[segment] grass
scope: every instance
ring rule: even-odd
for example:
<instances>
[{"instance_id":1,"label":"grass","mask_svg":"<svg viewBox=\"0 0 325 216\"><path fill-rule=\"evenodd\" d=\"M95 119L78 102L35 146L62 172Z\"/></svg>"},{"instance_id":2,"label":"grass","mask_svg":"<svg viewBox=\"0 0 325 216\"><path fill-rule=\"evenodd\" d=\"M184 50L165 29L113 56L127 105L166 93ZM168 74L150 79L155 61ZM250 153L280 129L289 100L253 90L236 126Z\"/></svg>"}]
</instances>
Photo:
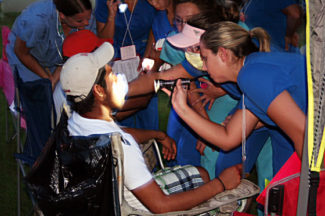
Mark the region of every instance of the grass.
<instances>
[{"instance_id":1,"label":"grass","mask_svg":"<svg viewBox=\"0 0 325 216\"><path fill-rule=\"evenodd\" d=\"M5 98L4 94L0 90L0 155L0 187L2 192L0 194L0 215L17 215L17 166L16 162L14 158L14 154L16 151L16 139L10 140L10 137L15 133L15 129L13 123L13 119L8 109L8 105ZM24 189L23 183L21 192L22 196L22 215L29 215L31 210L31 203ZM6 26L11 27L18 13L5 13L3 17L0 18L0 26ZM0 45L2 51L2 38ZM8 132L6 134L6 127ZM9 124L6 126L7 122Z\"/></svg>"}]
</instances>

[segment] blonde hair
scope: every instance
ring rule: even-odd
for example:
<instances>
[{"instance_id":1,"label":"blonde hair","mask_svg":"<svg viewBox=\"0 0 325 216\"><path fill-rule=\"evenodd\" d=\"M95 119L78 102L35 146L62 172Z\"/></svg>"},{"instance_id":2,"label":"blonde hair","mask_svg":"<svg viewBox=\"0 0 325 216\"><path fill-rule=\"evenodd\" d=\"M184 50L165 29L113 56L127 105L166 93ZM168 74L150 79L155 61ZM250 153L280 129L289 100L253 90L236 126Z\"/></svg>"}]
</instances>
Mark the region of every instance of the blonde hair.
<instances>
[{"instance_id":1,"label":"blonde hair","mask_svg":"<svg viewBox=\"0 0 325 216\"><path fill-rule=\"evenodd\" d=\"M240 58L249 55L250 53L259 51L262 52L270 52L270 37L264 29L258 27L248 31L237 24L229 21L222 21L224 22L219 22L212 25L210 27L201 37L202 41L206 47L216 54L219 47L223 47L232 51L236 57ZM256 38L259 42L259 50L257 47L252 41L252 38Z\"/></svg>"}]
</instances>

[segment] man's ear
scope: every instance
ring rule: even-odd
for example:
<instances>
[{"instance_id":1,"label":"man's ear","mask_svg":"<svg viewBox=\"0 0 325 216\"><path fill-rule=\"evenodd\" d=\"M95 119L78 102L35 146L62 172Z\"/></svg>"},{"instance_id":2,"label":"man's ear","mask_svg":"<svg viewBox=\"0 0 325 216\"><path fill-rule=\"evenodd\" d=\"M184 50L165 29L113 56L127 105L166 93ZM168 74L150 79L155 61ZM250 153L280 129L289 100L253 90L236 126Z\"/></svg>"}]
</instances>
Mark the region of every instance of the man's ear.
<instances>
[{"instance_id":1,"label":"man's ear","mask_svg":"<svg viewBox=\"0 0 325 216\"><path fill-rule=\"evenodd\" d=\"M105 96L105 92L103 87L97 84L96 83L93 87L92 92L93 90L93 94L96 99L100 101L104 100Z\"/></svg>"}]
</instances>

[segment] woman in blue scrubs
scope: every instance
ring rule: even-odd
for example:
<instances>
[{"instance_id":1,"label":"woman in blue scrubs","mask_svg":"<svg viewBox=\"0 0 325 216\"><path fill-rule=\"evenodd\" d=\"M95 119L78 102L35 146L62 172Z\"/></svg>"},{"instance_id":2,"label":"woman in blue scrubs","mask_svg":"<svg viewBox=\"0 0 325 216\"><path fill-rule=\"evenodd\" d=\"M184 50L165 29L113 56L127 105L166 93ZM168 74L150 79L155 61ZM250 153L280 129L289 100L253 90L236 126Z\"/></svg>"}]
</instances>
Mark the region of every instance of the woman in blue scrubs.
<instances>
[{"instance_id":1,"label":"woman in blue scrubs","mask_svg":"<svg viewBox=\"0 0 325 216\"><path fill-rule=\"evenodd\" d=\"M305 59L302 55L278 52L263 52L269 50L269 38L266 32L260 28L256 28L248 31L233 23L229 22L219 22L211 27L202 35L200 44L202 60L204 61L204 66L214 81L220 83L230 82L237 83L242 93L241 101L243 105L232 116L229 122L225 125L216 124L203 118L190 108L186 102L186 92L178 82L172 97L172 103L174 108L178 114L192 129L209 142L218 147L224 150L229 150L239 145L242 140L243 128L247 137L252 131L265 125L278 129L282 132L282 136L286 136L290 138L293 143L296 152L301 158L305 130L307 101L307 94L305 64ZM258 38L260 45L260 49L252 42L252 38Z\"/></svg>"},{"instance_id":2,"label":"woman in blue scrubs","mask_svg":"<svg viewBox=\"0 0 325 216\"><path fill-rule=\"evenodd\" d=\"M120 12L117 7L119 1L114 2L113 0L96 0L95 14L97 22L97 28L98 36L102 38L110 38L114 40L113 44L117 59L121 58L120 48L128 46L135 45L136 53L140 58L147 57L153 42L153 36L151 31L152 23L157 11L145 0L129 0L121 1L122 3L126 3L128 6L126 12ZM138 112L134 115L119 122L123 125L129 127L158 130L158 121L157 99L153 98L149 103L145 109Z\"/></svg>"},{"instance_id":3,"label":"woman in blue scrubs","mask_svg":"<svg viewBox=\"0 0 325 216\"><path fill-rule=\"evenodd\" d=\"M90 0L42 0L34 3L28 6L16 19L9 36L9 43L6 49L9 63L13 71L17 71L22 81L20 86L24 86L29 89L21 92L20 96L25 115L28 130L28 134L25 146L23 151L30 157L36 159L49 137L53 123L51 109L53 106L52 91L59 79L63 62L62 45L64 40L67 35L80 29L87 29L96 32L96 26L95 20L92 14L92 9Z\"/></svg>"},{"instance_id":4,"label":"woman in blue scrubs","mask_svg":"<svg viewBox=\"0 0 325 216\"><path fill-rule=\"evenodd\" d=\"M59 78L59 75L63 61L62 50L62 45L65 37L72 32L82 29L88 29L92 31L96 31L96 25L94 17L92 15L92 8L89 0L83 0L79 1L75 0L46 0L33 3L26 8L16 20L13 26L9 39L10 43L7 47L8 60L12 68L16 67L20 76L24 82L29 81L33 81L42 78L49 79L54 87Z\"/></svg>"}]
</instances>

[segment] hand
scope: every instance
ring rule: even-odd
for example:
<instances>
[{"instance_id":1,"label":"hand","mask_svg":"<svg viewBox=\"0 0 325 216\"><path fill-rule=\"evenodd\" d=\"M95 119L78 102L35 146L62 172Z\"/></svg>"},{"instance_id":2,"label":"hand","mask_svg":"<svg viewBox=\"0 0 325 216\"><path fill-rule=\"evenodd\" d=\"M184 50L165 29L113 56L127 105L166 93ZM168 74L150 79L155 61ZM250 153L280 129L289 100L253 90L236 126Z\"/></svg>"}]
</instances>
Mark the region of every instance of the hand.
<instances>
[{"instance_id":1,"label":"hand","mask_svg":"<svg viewBox=\"0 0 325 216\"><path fill-rule=\"evenodd\" d=\"M290 45L296 47L298 47L299 43L299 34L295 32L292 36L287 36L286 34L285 39L285 50L288 51L290 46Z\"/></svg>"},{"instance_id":2,"label":"hand","mask_svg":"<svg viewBox=\"0 0 325 216\"><path fill-rule=\"evenodd\" d=\"M237 165L230 167L224 170L219 176L224 185L226 190L229 190L234 188L238 186L240 182L241 178L241 176L242 164L237 164Z\"/></svg>"},{"instance_id":3,"label":"hand","mask_svg":"<svg viewBox=\"0 0 325 216\"><path fill-rule=\"evenodd\" d=\"M164 159L168 160L175 159L177 151L176 145L175 141L166 134L165 134L164 138L160 139L157 139L158 142L162 144L162 152L164 156Z\"/></svg>"},{"instance_id":4,"label":"hand","mask_svg":"<svg viewBox=\"0 0 325 216\"><path fill-rule=\"evenodd\" d=\"M202 101L202 108L206 106L205 105L209 103L209 105L208 109L210 110L216 98L220 97L226 94L226 92L220 87L215 86L213 83L208 80L203 78L199 78L199 81L203 83L205 83L206 87L204 88L199 88L191 90L192 93L201 93L202 95L200 98L193 102L195 103L191 104L193 105Z\"/></svg>"},{"instance_id":5,"label":"hand","mask_svg":"<svg viewBox=\"0 0 325 216\"><path fill-rule=\"evenodd\" d=\"M204 155L204 151L206 147L206 144L202 141L199 139L198 138L196 146L196 150L198 150L201 155Z\"/></svg>"},{"instance_id":6,"label":"hand","mask_svg":"<svg viewBox=\"0 0 325 216\"><path fill-rule=\"evenodd\" d=\"M50 79L52 83L52 90L54 91L56 85L59 81L60 79L60 75L62 68L62 66L57 66L54 72L51 76L51 79Z\"/></svg>"},{"instance_id":7,"label":"hand","mask_svg":"<svg viewBox=\"0 0 325 216\"><path fill-rule=\"evenodd\" d=\"M122 3L119 0L115 2L113 1L115 0L107 0L107 4L106 2L108 9L109 15L108 19L115 19L115 18L117 12L118 6L118 4Z\"/></svg>"},{"instance_id":8,"label":"hand","mask_svg":"<svg viewBox=\"0 0 325 216\"><path fill-rule=\"evenodd\" d=\"M181 84L181 79L177 80L176 85L174 88L173 93L167 89L163 88L162 90L168 95L173 98L171 100L174 109L178 114L183 113L184 113L185 109L189 107L187 103L187 94L188 90L183 88Z\"/></svg>"}]
</instances>

